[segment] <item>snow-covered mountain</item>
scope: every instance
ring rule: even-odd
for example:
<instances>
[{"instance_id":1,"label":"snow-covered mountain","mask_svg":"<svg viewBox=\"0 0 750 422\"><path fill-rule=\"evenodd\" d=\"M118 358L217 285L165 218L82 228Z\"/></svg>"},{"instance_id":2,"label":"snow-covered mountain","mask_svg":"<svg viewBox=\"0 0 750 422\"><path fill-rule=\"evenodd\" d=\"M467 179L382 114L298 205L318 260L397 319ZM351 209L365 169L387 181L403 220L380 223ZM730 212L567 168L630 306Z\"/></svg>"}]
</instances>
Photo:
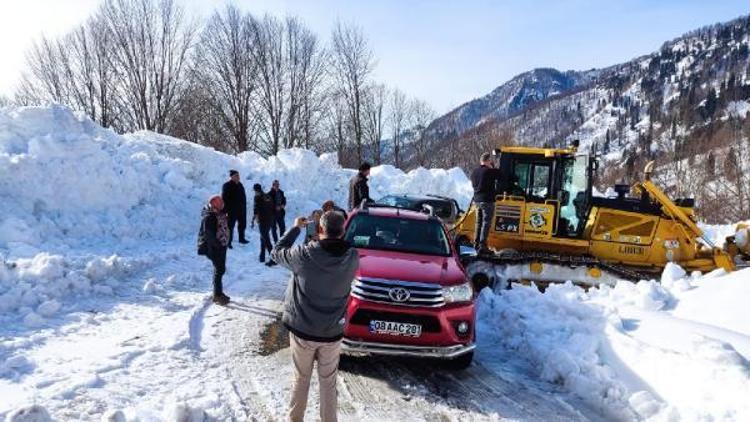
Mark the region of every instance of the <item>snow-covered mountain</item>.
<instances>
[{"instance_id":1,"label":"snow-covered mountain","mask_svg":"<svg viewBox=\"0 0 750 422\"><path fill-rule=\"evenodd\" d=\"M436 165L471 165L475 159L473 152L511 140L518 144L538 146L561 146L579 138L584 149L596 144L605 161L599 182L606 186L616 180L634 180L647 160L656 159L662 166L662 177L674 194L696 196L706 218L717 220L747 218L750 213L750 198L732 206L741 211L731 214L712 214L709 206L717 201L735 201L739 195L725 195L722 190L744 191L750 188L750 180L725 181L719 174L746 173L744 165L750 158L747 135L750 130L750 15L727 22L698 29L666 43L657 51L611 67L583 72L560 72L550 69L536 70L518 76L482 98L471 101L432 122L428 128L435 149ZM461 155L450 152L457 149L468 152ZM705 164L696 168L694 162ZM700 170L700 174L685 173ZM703 192L707 186L712 192Z\"/></svg>"},{"instance_id":2,"label":"snow-covered mountain","mask_svg":"<svg viewBox=\"0 0 750 422\"><path fill-rule=\"evenodd\" d=\"M571 71L563 72L550 68L541 68L520 74L483 97L471 100L432 122L429 128L441 137L460 136L471 128L493 120L503 120L513 116L549 98L564 95L591 82L598 71L581 72Z\"/></svg>"}]
</instances>

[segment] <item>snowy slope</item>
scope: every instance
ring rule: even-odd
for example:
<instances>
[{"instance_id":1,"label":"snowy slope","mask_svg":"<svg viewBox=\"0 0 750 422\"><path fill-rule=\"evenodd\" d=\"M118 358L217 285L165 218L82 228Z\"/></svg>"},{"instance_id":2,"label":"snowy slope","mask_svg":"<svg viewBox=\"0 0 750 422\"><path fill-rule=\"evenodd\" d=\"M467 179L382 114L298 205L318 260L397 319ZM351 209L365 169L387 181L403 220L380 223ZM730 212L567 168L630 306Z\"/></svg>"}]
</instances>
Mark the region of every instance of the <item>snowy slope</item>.
<instances>
[{"instance_id":1,"label":"snowy slope","mask_svg":"<svg viewBox=\"0 0 750 422\"><path fill-rule=\"evenodd\" d=\"M209 302L210 265L195 254L195 235L201 205L210 194L218 191L229 167L240 170L247 190L255 181L267 186L278 177L289 198L290 215L307 214L328 197L344 203L350 170L340 169L333 156L292 149L266 159L250 152L234 158L181 140L148 133L119 136L61 107L0 110L0 338L0 419L17 420L25 412L47 413L55 420L170 421L283 419L290 367L286 348L270 354L262 351L277 340L263 333L277 320L287 275L284 269L268 269L257 262L257 233L250 233L251 244L230 251L225 289L236 301L230 308L217 308ZM342 420L640 420L749 420L747 393L750 389L750 316L743 304L750 286L750 269L731 274L685 275L678 267L669 267L660 282L622 283L587 292L571 285L552 286L545 295L524 286L501 292L483 291L478 302L478 346L475 365L463 374L450 374L407 362L348 363L341 374ZM419 169L406 174L389 166L373 168L371 184L374 196L392 192L441 193L467 202L471 189L461 170ZM727 228L707 227L711 237L721 238ZM314 403L306 416L315 418Z\"/></svg>"}]
</instances>

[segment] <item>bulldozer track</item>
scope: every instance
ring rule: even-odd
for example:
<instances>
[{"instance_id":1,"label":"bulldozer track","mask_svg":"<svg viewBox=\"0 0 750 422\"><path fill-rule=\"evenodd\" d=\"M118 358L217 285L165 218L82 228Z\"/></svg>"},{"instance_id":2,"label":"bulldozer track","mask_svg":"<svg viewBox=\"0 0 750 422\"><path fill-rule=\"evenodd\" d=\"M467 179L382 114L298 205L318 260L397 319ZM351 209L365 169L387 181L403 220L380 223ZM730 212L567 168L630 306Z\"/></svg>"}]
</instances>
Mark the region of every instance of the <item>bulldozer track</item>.
<instances>
[{"instance_id":1,"label":"bulldozer track","mask_svg":"<svg viewBox=\"0 0 750 422\"><path fill-rule=\"evenodd\" d=\"M583 267L592 268L596 268L622 279L635 282L642 280L647 280L653 278L656 273L656 269L653 271L641 271L625 266L604 262L594 257L588 256L564 255L541 252L514 252L510 253L504 253L482 254L474 256L466 257L462 259L465 266L475 262L489 262L495 265L518 265L527 264L535 262L546 264L563 266L573 268Z\"/></svg>"}]
</instances>

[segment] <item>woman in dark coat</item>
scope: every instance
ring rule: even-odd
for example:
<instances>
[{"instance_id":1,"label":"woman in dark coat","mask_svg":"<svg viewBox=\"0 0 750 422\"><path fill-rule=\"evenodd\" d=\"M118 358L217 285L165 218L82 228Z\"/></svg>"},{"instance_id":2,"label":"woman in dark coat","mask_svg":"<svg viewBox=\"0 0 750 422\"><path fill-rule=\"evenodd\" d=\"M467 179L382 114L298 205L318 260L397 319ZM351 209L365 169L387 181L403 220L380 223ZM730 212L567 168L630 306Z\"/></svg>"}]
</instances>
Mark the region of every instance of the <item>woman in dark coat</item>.
<instances>
[{"instance_id":1,"label":"woman in dark coat","mask_svg":"<svg viewBox=\"0 0 750 422\"><path fill-rule=\"evenodd\" d=\"M226 269L226 255L229 235L227 215L224 211L224 201L220 195L215 195L210 198L208 204L205 205L202 212L202 219L198 239L198 254L206 256L212 263L214 268L213 283L213 302L222 305L227 305L231 298L223 293L223 289L222 278Z\"/></svg>"}]
</instances>

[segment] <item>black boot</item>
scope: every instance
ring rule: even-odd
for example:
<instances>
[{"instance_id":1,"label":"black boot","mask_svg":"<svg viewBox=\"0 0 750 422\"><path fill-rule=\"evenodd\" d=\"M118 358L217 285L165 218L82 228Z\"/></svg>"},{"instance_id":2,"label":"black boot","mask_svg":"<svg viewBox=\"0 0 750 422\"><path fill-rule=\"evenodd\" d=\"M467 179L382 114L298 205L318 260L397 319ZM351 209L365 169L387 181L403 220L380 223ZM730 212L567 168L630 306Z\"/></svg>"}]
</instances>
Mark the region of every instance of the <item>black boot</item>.
<instances>
[{"instance_id":1,"label":"black boot","mask_svg":"<svg viewBox=\"0 0 750 422\"><path fill-rule=\"evenodd\" d=\"M269 267L274 267L272 266L278 265L275 261L271 259L271 260L268 261L265 265Z\"/></svg>"},{"instance_id":2,"label":"black boot","mask_svg":"<svg viewBox=\"0 0 750 422\"><path fill-rule=\"evenodd\" d=\"M249 241L243 238L239 240L239 243L242 244L248 244L249 242Z\"/></svg>"},{"instance_id":3,"label":"black boot","mask_svg":"<svg viewBox=\"0 0 750 422\"><path fill-rule=\"evenodd\" d=\"M230 301L230 297L227 296L222 293L218 295L214 293L213 299L213 303L223 306L227 305Z\"/></svg>"}]
</instances>

